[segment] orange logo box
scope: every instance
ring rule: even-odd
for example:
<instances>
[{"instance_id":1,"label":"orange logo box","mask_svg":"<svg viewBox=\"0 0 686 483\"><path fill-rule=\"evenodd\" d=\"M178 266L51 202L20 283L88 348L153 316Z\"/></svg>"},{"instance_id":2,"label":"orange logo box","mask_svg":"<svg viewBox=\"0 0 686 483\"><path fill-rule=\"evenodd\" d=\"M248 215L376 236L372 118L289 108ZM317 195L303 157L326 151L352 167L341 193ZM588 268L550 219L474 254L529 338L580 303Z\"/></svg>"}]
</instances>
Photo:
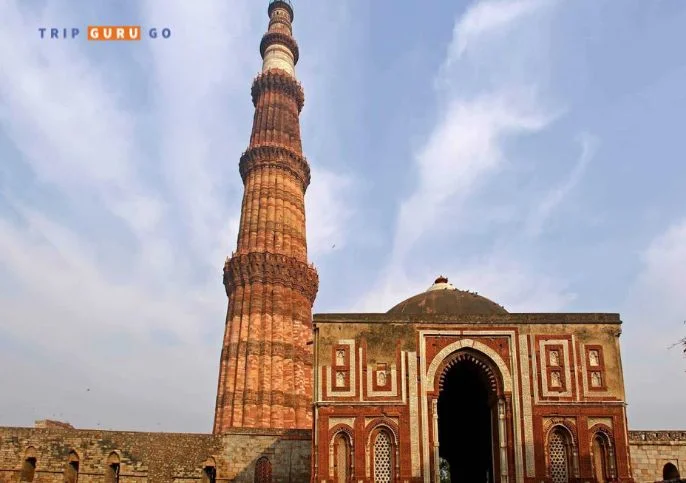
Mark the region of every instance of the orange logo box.
<instances>
[{"instance_id":1,"label":"orange logo box","mask_svg":"<svg viewBox=\"0 0 686 483\"><path fill-rule=\"evenodd\" d=\"M87 30L88 34L87 37L89 41L137 41L141 40L141 26L89 26Z\"/></svg>"}]
</instances>

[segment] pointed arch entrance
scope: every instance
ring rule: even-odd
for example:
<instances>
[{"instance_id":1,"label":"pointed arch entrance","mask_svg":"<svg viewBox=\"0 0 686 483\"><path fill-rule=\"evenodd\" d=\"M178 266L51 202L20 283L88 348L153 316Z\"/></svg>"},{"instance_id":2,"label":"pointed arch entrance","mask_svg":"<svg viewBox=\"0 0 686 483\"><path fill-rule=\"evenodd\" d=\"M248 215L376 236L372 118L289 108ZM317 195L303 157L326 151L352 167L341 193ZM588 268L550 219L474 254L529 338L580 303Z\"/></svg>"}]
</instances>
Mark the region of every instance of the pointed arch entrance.
<instances>
[{"instance_id":1,"label":"pointed arch entrance","mask_svg":"<svg viewBox=\"0 0 686 483\"><path fill-rule=\"evenodd\" d=\"M431 362L427 376L433 387L431 398L433 419L433 468L431 481L456 483L467 482L506 483L512 481L510 475L513 463L512 430L509 415L511 410L512 382L508 368L498 354L483 344L470 340L445 347Z\"/></svg>"},{"instance_id":2,"label":"pointed arch entrance","mask_svg":"<svg viewBox=\"0 0 686 483\"><path fill-rule=\"evenodd\" d=\"M499 472L498 450L499 446L498 397L499 390L498 378L489 361L482 355L475 351L467 349L456 352L445 361L439 376L439 396L436 406L438 418L438 440L441 480L453 483L470 482L494 483Z\"/></svg>"},{"instance_id":3,"label":"pointed arch entrance","mask_svg":"<svg viewBox=\"0 0 686 483\"><path fill-rule=\"evenodd\" d=\"M493 483L497 473L498 427L498 391L494 373L478 354L471 351L460 351L447 361L440 378L440 391L437 405L438 419L439 457L443 463L442 480L453 483L470 482Z\"/></svg>"}]
</instances>

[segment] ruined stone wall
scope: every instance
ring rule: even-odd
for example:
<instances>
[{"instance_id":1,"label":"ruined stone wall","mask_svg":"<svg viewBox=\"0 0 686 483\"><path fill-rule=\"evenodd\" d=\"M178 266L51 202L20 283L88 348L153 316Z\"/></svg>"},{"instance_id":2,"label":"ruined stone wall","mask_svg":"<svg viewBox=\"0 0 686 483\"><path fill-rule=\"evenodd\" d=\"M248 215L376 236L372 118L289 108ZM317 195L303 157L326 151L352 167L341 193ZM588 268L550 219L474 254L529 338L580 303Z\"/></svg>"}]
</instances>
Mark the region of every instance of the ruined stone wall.
<instances>
[{"instance_id":1,"label":"ruined stone wall","mask_svg":"<svg viewBox=\"0 0 686 483\"><path fill-rule=\"evenodd\" d=\"M18 481L27 450L34 448L36 461L34 482L64 482L70 452L74 451L79 458L78 483L104 482L109 459L114 452L120 461L120 482L193 482L201 480L204 466L209 461L216 465L216 481L253 483L255 464L260 457L267 457L271 465L274 482L309 482L311 431L286 431L244 430L222 435L131 432L61 429L0 428L0 483Z\"/></svg>"},{"instance_id":2,"label":"ruined stone wall","mask_svg":"<svg viewBox=\"0 0 686 483\"><path fill-rule=\"evenodd\" d=\"M682 478L686 477L686 431L629 431L629 437L633 474L636 483L652 483L663 480L663 469L666 464L671 463L677 467Z\"/></svg>"}]
</instances>

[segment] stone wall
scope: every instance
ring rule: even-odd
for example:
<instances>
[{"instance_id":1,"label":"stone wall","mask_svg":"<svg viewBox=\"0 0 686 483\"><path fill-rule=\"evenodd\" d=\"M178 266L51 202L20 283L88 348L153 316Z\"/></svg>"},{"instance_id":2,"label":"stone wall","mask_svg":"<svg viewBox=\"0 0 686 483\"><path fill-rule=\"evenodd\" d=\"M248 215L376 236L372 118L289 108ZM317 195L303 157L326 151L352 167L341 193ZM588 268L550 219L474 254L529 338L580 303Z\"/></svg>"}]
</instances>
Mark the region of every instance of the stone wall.
<instances>
[{"instance_id":1,"label":"stone wall","mask_svg":"<svg viewBox=\"0 0 686 483\"><path fill-rule=\"evenodd\" d=\"M674 464L678 469L682 478L686 477L686 431L629 431L631 458L633 473L636 483L652 483L663 480L663 468L668 463Z\"/></svg>"},{"instance_id":2,"label":"stone wall","mask_svg":"<svg viewBox=\"0 0 686 483\"><path fill-rule=\"evenodd\" d=\"M201 480L206 464L215 465L217 481L253 483L255 463L261 457L267 457L272 465L273 482L307 482L310 477L310 451L311 432L304 430L274 431L264 430L241 430L222 435L131 432L43 428L0 428L0 483L17 482L28 451L35 457L35 482L64 482L71 451L78 457L78 483L104 482L109 458L117 458L120 463L120 482L189 482Z\"/></svg>"}]
</instances>

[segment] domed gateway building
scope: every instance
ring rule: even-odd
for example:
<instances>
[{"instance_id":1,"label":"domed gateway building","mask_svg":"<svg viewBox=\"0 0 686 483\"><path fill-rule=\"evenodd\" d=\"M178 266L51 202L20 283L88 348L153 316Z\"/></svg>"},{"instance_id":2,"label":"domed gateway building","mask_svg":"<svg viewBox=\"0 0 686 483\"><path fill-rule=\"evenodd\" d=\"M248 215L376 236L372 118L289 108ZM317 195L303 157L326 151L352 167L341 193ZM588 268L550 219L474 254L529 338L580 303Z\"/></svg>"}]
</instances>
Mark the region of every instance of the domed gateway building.
<instances>
[{"instance_id":1,"label":"domed gateway building","mask_svg":"<svg viewBox=\"0 0 686 483\"><path fill-rule=\"evenodd\" d=\"M245 186L237 245L222 272L229 303L220 360L213 434L184 434L81 430L59 422L40 421L35 428L0 428L0 482L32 481L49 482L269 482L483 483L650 482L679 476L686 463L686 432L628 432L619 338L621 321L618 314L513 314L489 298L453 287L447 278L438 277L426 291L408 298L382 314L311 314L320 279L307 257L304 196L310 182L310 168L302 150L299 119L305 96L295 74L300 51L292 33L293 9L289 1L273 0L268 4L269 26L259 45L264 67L251 86L255 112L249 146L240 159L239 170Z\"/></svg>"},{"instance_id":2,"label":"domed gateway building","mask_svg":"<svg viewBox=\"0 0 686 483\"><path fill-rule=\"evenodd\" d=\"M459 290L441 276L426 291L406 299L383 314L319 314L314 316L315 405L314 464L315 480L356 481L506 482L633 481L631 477L619 340L621 322L617 314L512 314L500 305L476 293Z\"/></svg>"}]
</instances>

